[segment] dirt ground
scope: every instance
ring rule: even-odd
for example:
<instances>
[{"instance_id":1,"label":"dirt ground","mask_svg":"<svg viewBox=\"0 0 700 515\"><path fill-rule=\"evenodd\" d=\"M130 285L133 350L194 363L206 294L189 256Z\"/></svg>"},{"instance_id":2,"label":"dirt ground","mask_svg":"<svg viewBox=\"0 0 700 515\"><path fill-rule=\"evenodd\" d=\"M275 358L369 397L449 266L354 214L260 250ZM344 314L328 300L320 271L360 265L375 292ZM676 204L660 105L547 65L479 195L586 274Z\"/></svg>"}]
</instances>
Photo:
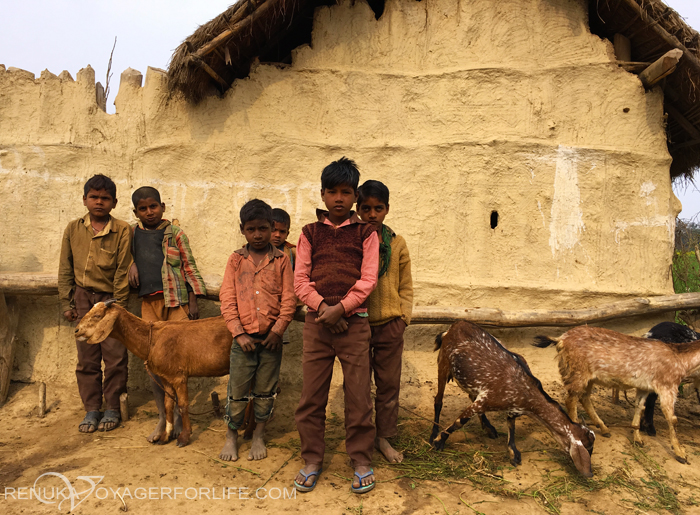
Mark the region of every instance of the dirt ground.
<instances>
[{"instance_id":1,"label":"dirt ground","mask_svg":"<svg viewBox=\"0 0 700 515\"><path fill-rule=\"evenodd\" d=\"M73 501L73 512L118 513L126 506L129 512L147 514L175 510L179 513L216 513L241 510L245 513L365 514L384 513L466 514L595 513L700 513L700 434L697 399L694 394L678 400L679 438L687 450L690 466L678 463L671 452L666 424L657 409L657 438L646 437L643 449L633 448L629 427L634 409L622 398L622 405L613 405L609 390L598 390L594 403L613 433L611 438L603 438L598 432L593 457L594 479L583 479L543 426L525 416L517 422L517 444L523 455L522 465L514 469L507 459L504 414L493 414L490 418L501 434L497 440L488 440L475 420L451 436L443 454L430 450L427 442L433 410L434 381L412 382L403 387L400 433L396 445L407 453L403 465L388 465L380 455L375 455L374 466L379 482L375 490L361 497L350 492L351 470L344 452L342 390L334 388L328 408L326 461L317 488L311 494L294 493L291 481L302 463L298 455L299 441L292 416L300 391L284 386L268 431L269 454L266 460L251 462L246 460L250 442L244 442L240 453L243 459L231 465L215 460L224 442L225 424L212 413L193 415L193 437L189 446L180 449L173 443L163 446L150 444L145 440L155 424L157 412L149 391L130 391L131 420L112 432L81 435L76 428L83 415L76 387L47 386L48 415L43 419L37 418L38 384L13 383L7 403L0 408L0 495L0 514L66 513L72 508L69 497L59 507L52 492L69 492L61 478L41 475L50 472L61 473L77 491L88 490ZM548 392L561 402L562 386L553 358L554 349L519 348ZM450 383L446 393L442 422L449 425L465 405L467 397ZM192 412L198 413L210 411L209 391L192 390ZM435 367L435 354L426 360L426 378ZM45 502L28 497L34 483ZM90 492L88 481L77 476L90 476L97 486ZM221 399L225 399L225 384L216 388Z\"/></svg>"}]
</instances>

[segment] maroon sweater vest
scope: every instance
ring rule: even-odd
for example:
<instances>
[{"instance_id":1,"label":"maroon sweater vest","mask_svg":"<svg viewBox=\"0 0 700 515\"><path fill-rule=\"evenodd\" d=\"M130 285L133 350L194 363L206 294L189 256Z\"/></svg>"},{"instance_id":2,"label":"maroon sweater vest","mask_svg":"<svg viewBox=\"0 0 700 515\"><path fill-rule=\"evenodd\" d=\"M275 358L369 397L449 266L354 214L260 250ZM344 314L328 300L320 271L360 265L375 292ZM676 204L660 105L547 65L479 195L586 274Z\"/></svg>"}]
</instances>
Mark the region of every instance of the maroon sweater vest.
<instances>
[{"instance_id":1,"label":"maroon sweater vest","mask_svg":"<svg viewBox=\"0 0 700 515\"><path fill-rule=\"evenodd\" d=\"M321 222L316 222L303 227L302 231L311 246L311 258L312 264L310 278L319 294L323 297L326 304L330 306L338 304L360 277L363 257L363 243L372 233L374 229L370 224L362 223L355 223L337 228ZM360 307L367 307L365 301Z\"/></svg>"}]
</instances>

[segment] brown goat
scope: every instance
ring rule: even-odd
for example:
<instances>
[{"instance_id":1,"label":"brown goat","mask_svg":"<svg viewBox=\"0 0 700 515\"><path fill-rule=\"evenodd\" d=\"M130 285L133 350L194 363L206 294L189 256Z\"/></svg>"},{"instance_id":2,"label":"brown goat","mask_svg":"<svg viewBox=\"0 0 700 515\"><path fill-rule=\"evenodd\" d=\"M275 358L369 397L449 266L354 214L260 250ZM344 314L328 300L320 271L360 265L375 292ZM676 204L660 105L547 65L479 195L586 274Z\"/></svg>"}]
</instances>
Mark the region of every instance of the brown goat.
<instances>
[{"instance_id":1,"label":"brown goat","mask_svg":"<svg viewBox=\"0 0 700 515\"><path fill-rule=\"evenodd\" d=\"M88 312L75 329L76 338L95 345L110 336L120 341L135 355L144 361L148 370L162 379L165 393L166 427L158 438L159 443L168 443L172 431L174 399L176 394L183 426L177 441L180 447L188 444L191 434L191 425L189 417L188 377L217 377L229 374L230 352L233 339L222 316L191 321L146 322L110 301L98 303Z\"/></svg>"},{"instance_id":2,"label":"brown goat","mask_svg":"<svg viewBox=\"0 0 700 515\"><path fill-rule=\"evenodd\" d=\"M494 337L480 327L470 322L462 321L454 323L447 332L437 336L435 350L440 350L438 358L438 389L435 399L435 416L431 440L437 450L443 449L446 441L451 433L460 428L475 414L482 416L482 425L485 420L484 413L488 411L507 411L509 428L508 445L512 465L521 464L521 455L515 445L515 419L524 414L530 415L547 427L564 450L569 453L578 471L587 477L592 477L591 458L595 437L594 433L582 424L574 423L557 402L547 395L538 379L534 377L522 357L505 349ZM451 426L437 436L439 431L439 420L446 383L452 378L470 396L472 403Z\"/></svg>"},{"instance_id":3,"label":"brown goat","mask_svg":"<svg viewBox=\"0 0 700 515\"><path fill-rule=\"evenodd\" d=\"M676 437L674 407L680 382L700 365L700 341L696 342L670 345L657 340L635 337L598 327L580 326L567 331L558 340L538 335L535 345L542 348L556 342L559 370L567 392L566 408L572 419L577 420L577 408L579 400L595 425L599 427L604 437L610 437L610 431L595 411L591 399L592 388L595 384L622 389L637 388L635 413L632 423L635 444L643 444L639 430L641 414L648 394L653 391L658 394L662 411L669 425L671 444L677 460L682 463L687 463L686 455Z\"/></svg>"}]
</instances>

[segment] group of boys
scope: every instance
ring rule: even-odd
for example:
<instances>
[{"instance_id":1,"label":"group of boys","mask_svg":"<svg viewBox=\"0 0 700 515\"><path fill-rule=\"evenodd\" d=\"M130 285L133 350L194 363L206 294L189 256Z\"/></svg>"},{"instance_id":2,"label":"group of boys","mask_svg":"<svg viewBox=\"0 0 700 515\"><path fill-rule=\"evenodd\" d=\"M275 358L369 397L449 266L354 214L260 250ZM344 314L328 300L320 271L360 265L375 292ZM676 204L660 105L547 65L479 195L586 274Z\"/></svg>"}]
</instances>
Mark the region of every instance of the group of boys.
<instances>
[{"instance_id":1,"label":"group of boys","mask_svg":"<svg viewBox=\"0 0 700 515\"><path fill-rule=\"evenodd\" d=\"M267 454L264 438L265 424L271 419L278 387L283 345L289 341L287 329L295 313L298 299L308 307L303 332L303 387L295 418L301 441L301 455L305 464L293 481L297 491L306 492L313 490L322 471L326 410L335 357L340 361L344 378L346 450L355 470L351 490L363 494L376 485L371 462L375 446L390 462L400 462L404 457L387 440L397 434L403 332L410 322L413 298L410 259L405 240L383 223L389 211L389 191L382 182L370 180L359 186L359 172L354 161L343 157L324 168L321 177L321 197L327 210L317 210L317 221L303 227L297 247L286 241L292 223L288 214L257 199L247 202L240 211L240 229L247 243L228 258L220 293L221 311L232 337L226 411L227 435L219 458L228 462L238 460L238 429L243 425L246 408L251 399L256 423L248 460L263 459ZM85 183L83 200L89 214L69 224L64 234L59 271L59 294L66 319L76 322L95 304L113 296L125 308L130 286L138 289L143 319L153 321L198 318L197 297L207 293L183 230L163 218L165 207L156 188L141 187L131 195L138 223L132 227L109 214L116 205L116 187L110 179L99 174ZM77 384L87 413L79 431L111 430L119 424L119 395L126 391L127 357L125 346L110 338L97 345L78 342ZM148 441L156 442L165 424L164 394L158 377L150 377L160 419ZM372 423L371 374L376 385L375 424ZM104 389L100 360L105 360ZM103 392L106 410L100 414ZM178 431L180 421L176 418L173 433Z\"/></svg>"}]
</instances>

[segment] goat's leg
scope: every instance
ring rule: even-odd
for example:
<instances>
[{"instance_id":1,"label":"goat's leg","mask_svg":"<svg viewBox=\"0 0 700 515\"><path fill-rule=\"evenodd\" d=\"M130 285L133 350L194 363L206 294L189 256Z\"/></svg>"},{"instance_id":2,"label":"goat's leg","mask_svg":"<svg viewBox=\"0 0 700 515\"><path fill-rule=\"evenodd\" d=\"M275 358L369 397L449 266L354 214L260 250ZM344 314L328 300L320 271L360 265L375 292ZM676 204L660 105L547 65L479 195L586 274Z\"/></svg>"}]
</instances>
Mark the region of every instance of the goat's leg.
<instances>
[{"instance_id":1,"label":"goat's leg","mask_svg":"<svg viewBox=\"0 0 700 515\"><path fill-rule=\"evenodd\" d=\"M643 417L640 421L640 429L644 430L649 436L656 436L656 430L654 424L654 412L656 403L658 396L655 392L650 392L645 402L644 414Z\"/></svg>"},{"instance_id":2,"label":"goat's leg","mask_svg":"<svg viewBox=\"0 0 700 515\"><path fill-rule=\"evenodd\" d=\"M635 407L635 411L632 423L634 443L642 446L644 445L641 437L640 430L640 422L642 413L645 409L645 404L646 400L649 395L649 392L637 389L636 394Z\"/></svg>"},{"instance_id":3,"label":"goat's leg","mask_svg":"<svg viewBox=\"0 0 700 515\"><path fill-rule=\"evenodd\" d=\"M497 439L498 435L497 431L493 425L492 425L484 413L479 415L481 423L482 428L490 439Z\"/></svg>"},{"instance_id":4,"label":"goat's leg","mask_svg":"<svg viewBox=\"0 0 700 515\"><path fill-rule=\"evenodd\" d=\"M178 447L182 447L188 444L191 436L191 424L188 411L189 407L188 390L187 378L183 378L173 385L177 391L178 409L179 407L182 424L182 430L177 438L177 443Z\"/></svg>"},{"instance_id":5,"label":"goat's leg","mask_svg":"<svg viewBox=\"0 0 700 515\"><path fill-rule=\"evenodd\" d=\"M508 450L510 457L510 461L513 466L517 466L521 464L521 454L516 447L515 442L515 422L519 415L514 415L508 414L507 418L508 428L509 429L508 436Z\"/></svg>"},{"instance_id":6,"label":"goat's leg","mask_svg":"<svg viewBox=\"0 0 700 515\"><path fill-rule=\"evenodd\" d=\"M677 388L674 388L671 392L667 391L658 392L661 409L668 423L670 437L672 448L676 456L677 461L681 463L687 464L688 462L686 454L684 450L681 446L677 438L675 427L677 423L677 419L674 413L674 408L676 397Z\"/></svg>"},{"instance_id":7,"label":"goat's leg","mask_svg":"<svg viewBox=\"0 0 700 515\"><path fill-rule=\"evenodd\" d=\"M601 433L604 437L610 437L611 435L610 431L602 420L598 415L593 406L591 399L591 395L593 384L589 384L586 390L581 399L581 402L588 415L590 416L593 423L600 429Z\"/></svg>"},{"instance_id":8,"label":"goat's leg","mask_svg":"<svg viewBox=\"0 0 700 515\"><path fill-rule=\"evenodd\" d=\"M479 415L482 429L486 432L488 438L493 439L497 439L498 435L497 431L493 425L489 421L485 413L482 413ZM476 399L476 395L470 394L470 398L473 403ZM525 359L521 357L521 359Z\"/></svg>"},{"instance_id":9,"label":"goat's leg","mask_svg":"<svg viewBox=\"0 0 700 515\"><path fill-rule=\"evenodd\" d=\"M486 400L485 397L479 396L459 417L455 422L444 431L440 433L439 437L432 442L436 450L440 450L444 449L445 444L450 434L459 429L468 422L470 418L476 414L483 413Z\"/></svg>"},{"instance_id":10,"label":"goat's leg","mask_svg":"<svg viewBox=\"0 0 700 515\"><path fill-rule=\"evenodd\" d=\"M165 426L159 436L155 439L153 443L164 444L168 444L173 429L174 413L174 405L175 391L170 382L161 377L163 389L165 393L164 403L166 418Z\"/></svg>"},{"instance_id":11,"label":"goat's leg","mask_svg":"<svg viewBox=\"0 0 700 515\"><path fill-rule=\"evenodd\" d=\"M445 358L445 361L439 361L438 366L438 388L434 402L434 422L430 438L431 444L439 433L439 422L445 388L449 372L449 364ZM442 358L442 351L440 354L440 358Z\"/></svg>"},{"instance_id":12,"label":"goat's leg","mask_svg":"<svg viewBox=\"0 0 700 515\"><path fill-rule=\"evenodd\" d=\"M567 391L567 395L565 403L567 413L573 422L577 423L579 422L577 413L578 403L581 395L576 392Z\"/></svg>"}]
</instances>

